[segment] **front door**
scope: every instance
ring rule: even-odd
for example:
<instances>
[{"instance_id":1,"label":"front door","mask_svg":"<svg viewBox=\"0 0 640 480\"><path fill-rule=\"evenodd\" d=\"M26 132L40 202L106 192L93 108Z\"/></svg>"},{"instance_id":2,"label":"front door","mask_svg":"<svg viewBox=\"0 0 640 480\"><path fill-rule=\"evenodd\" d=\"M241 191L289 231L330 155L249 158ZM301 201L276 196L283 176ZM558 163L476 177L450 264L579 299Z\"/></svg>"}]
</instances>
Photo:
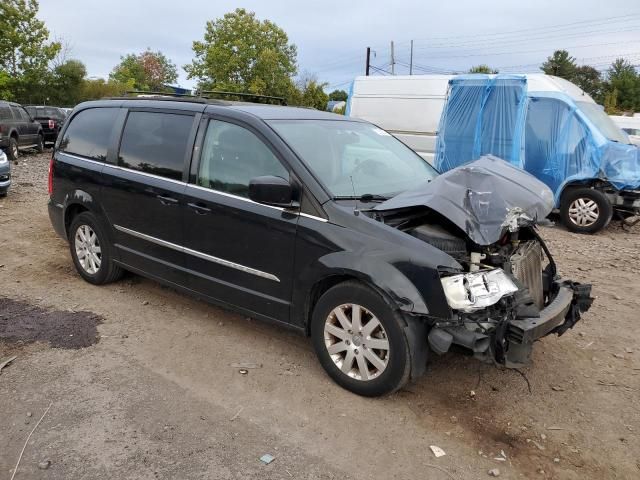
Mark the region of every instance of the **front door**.
<instances>
[{"instance_id":1,"label":"front door","mask_svg":"<svg viewBox=\"0 0 640 480\"><path fill-rule=\"evenodd\" d=\"M194 113L178 111L167 112L139 110L129 110L123 131L116 165L104 164L101 197L109 222L114 227L115 243L119 259L128 266L174 284L183 285L185 280L184 269L184 255L182 251L183 233L182 215L185 204L184 192L186 185L183 176L193 146Z\"/></svg>"},{"instance_id":2,"label":"front door","mask_svg":"<svg viewBox=\"0 0 640 480\"><path fill-rule=\"evenodd\" d=\"M195 183L187 186L185 193L185 248L190 288L211 298L275 320L289 322L295 237L298 218L298 213L253 202L248 197L248 186L251 179L259 176L272 175L289 179L289 173L274 151L257 133L243 125L213 119L203 122L202 128L206 128Z\"/></svg>"}]
</instances>

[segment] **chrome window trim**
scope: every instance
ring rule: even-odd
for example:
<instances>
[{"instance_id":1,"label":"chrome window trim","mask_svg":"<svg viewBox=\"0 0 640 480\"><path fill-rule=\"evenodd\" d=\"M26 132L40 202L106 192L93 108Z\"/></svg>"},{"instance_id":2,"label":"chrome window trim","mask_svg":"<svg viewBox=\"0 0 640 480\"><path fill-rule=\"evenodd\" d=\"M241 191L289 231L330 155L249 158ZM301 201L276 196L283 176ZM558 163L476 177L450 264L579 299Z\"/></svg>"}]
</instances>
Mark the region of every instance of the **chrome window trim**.
<instances>
[{"instance_id":1,"label":"chrome window trim","mask_svg":"<svg viewBox=\"0 0 640 480\"><path fill-rule=\"evenodd\" d=\"M170 242L133 230L118 225L114 225L115 229L122 232L141 239L181 252L215 263L264 278L278 282L281 280L275 275L217 257Z\"/></svg>"},{"instance_id":2,"label":"chrome window trim","mask_svg":"<svg viewBox=\"0 0 640 480\"><path fill-rule=\"evenodd\" d=\"M128 172L171 182L176 184L183 185L230 198L232 198L246 202L254 205L258 205L284 212L295 213L301 216L319 221L325 223L329 221L324 218L301 212L294 212L289 209L269 205L256 202L248 198L222 191L198 185L193 183L189 183L160 176L111 164L82 157L62 151L60 153L75 159L92 163L98 165L102 165L109 168L120 171Z\"/></svg>"}]
</instances>

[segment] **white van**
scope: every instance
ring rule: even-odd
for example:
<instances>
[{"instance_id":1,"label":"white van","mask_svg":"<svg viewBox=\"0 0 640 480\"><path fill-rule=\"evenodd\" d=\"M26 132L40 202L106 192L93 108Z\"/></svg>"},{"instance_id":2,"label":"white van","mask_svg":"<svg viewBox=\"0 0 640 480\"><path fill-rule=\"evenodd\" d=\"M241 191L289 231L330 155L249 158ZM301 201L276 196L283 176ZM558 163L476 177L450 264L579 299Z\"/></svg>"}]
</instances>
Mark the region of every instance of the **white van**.
<instances>
[{"instance_id":1,"label":"white van","mask_svg":"<svg viewBox=\"0 0 640 480\"><path fill-rule=\"evenodd\" d=\"M617 126L627 133L631 142L637 145L640 145L640 116L618 116L610 115L610 117Z\"/></svg>"},{"instance_id":2,"label":"white van","mask_svg":"<svg viewBox=\"0 0 640 480\"><path fill-rule=\"evenodd\" d=\"M445 103L449 80L454 77L443 75L417 75L415 76L362 76L355 79L349 97L345 114L352 117L364 119L379 126L395 136L432 164L433 164L437 132L441 114Z\"/></svg>"}]
</instances>

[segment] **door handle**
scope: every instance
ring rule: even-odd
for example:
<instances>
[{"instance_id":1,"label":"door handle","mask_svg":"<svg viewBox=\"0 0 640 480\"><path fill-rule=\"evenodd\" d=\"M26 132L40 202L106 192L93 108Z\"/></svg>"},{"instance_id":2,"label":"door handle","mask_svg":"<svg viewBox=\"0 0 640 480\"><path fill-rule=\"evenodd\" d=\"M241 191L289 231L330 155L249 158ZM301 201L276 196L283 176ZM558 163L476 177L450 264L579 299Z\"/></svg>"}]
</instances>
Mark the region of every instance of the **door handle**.
<instances>
[{"instance_id":1,"label":"door handle","mask_svg":"<svg viewBox=\"0 0 640 480\"><path fill-rule=\"evenodd\" d=\"M212 211L211 210L211 209L207 207L204 203L188 203L188 206L194 210L196 214L204 215Z\"/></svg>"},{"instance_id":2,"label":"door handle","mask_svg":"<svg viewBox=\"0 0 640 480\"><path fill-rule=\"evenodd\" d=\"M158 198L163 205L173 205L178 203L177 199L172 197L159 194L155 196Z\"/></svg>"}]
</instances>

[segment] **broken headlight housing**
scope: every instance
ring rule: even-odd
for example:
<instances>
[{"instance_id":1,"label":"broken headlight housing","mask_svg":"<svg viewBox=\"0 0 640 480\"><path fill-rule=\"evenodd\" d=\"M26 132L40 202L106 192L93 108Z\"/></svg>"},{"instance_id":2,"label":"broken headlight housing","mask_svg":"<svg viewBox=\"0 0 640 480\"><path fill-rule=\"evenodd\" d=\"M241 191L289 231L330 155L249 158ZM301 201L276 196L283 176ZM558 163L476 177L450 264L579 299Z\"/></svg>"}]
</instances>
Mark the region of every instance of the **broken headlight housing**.
<instances>
[{"instance_id":1,"label":"broken headlight housing","mask_svg":"<svg viewBox=\"0 0 640 480\"><path fill-rule=\"evenodd\" d=\"M442 285L449 305L452 309L462 311L468 313L482 309L493 305L505 296L516 292L518 288L508 275L501 269L497 269L454 275L441 278Z\"/></svg>"}]
</instances>

